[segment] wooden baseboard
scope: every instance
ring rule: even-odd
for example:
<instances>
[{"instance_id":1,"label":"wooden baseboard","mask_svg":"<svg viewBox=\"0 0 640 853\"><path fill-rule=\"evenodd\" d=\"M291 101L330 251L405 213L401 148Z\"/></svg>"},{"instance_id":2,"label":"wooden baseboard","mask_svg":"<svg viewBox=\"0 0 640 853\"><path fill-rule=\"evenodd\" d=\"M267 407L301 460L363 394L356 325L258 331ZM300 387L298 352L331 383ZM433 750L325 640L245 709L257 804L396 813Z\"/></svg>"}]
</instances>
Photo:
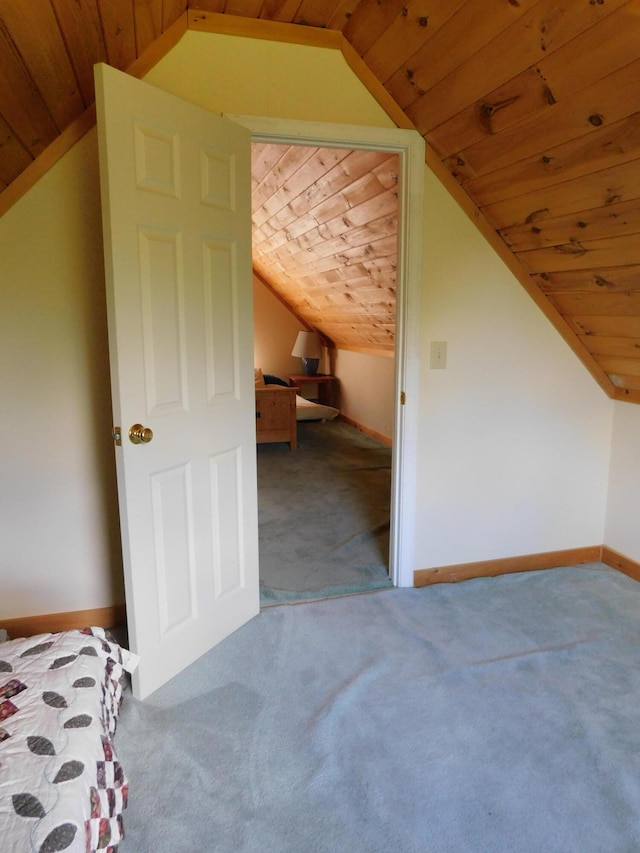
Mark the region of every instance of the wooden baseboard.
<instances>
[{"instance_id":1,"label":"wooden baseboard","mask_svg":"<svg viewBox=\"0 0 640 853\"><path fill-rule=\"evenodd\" d=\"M502 559L483 561L424 569L414 571L414 587L422 587L433 583L455 582L482 577L491 577L503 574L553 568L582 563L598 561L602 559L602 545L585 547Z\"/></svg>"},{"instance_id":2,"label":"wooden baseboard","mask_svg":"<svg viewBox=\"0 0 640 853\"><path fill-rule=\"evenodd\" d=\"M389 437L371 428L366 426L344 414L341 412L338 419L352 426L364 434L389 447L392 447L392 439Z\"/></svg>"},{"instance_id":3,"label":"wooden baseboard","mask_svg":"<svg viewBox=\"0 0 640 853\"><path fill-rule=\"evenodd\" d=\"M636 581L640 581L640 563L633 560L606 546L602 546L602 552L601 561L607 565L627 575Z\"/></svg>"},{"instance_id":4,"label":"wooden baseboard","mask_svg":"<svg viewBox=\"0 0 640 853\"><path fill-rule=\"evenodd\" d=\"M474 578L498 576L502 574L554 568L583 563L600 561L611 567L640 582L640 564L606 546L589 546L580 548L494 560L484 561L418 570L414 571L414 587L421 587L437 583L456 582ZM98 626L108 629L123 625L126 621L126 604L116 604L109 607L8 619L0 619L0 627L6 629L11 638L25 637L93 626ZM348 422L360 430L360 425L344 418ZM377 440L381 440L380 436L373 434ZM365 429L361 429L367 434L372 434Z\"/></svg>"},{"instance_id":5,"label":"wooden baseboard","mask_svg":"<svg viewBox=\"0 0 640 853\"><path fill-rule=\"evenodd\" d=\"M111 606L87 610L48 614L9 619L0 619L0 627L5 628L10 638L26 637L44 633L52 633L93 626L100 627L107 629L117 627L124 624L126 620L126 609L124 603Z\"/></svg>"}]
</instances>

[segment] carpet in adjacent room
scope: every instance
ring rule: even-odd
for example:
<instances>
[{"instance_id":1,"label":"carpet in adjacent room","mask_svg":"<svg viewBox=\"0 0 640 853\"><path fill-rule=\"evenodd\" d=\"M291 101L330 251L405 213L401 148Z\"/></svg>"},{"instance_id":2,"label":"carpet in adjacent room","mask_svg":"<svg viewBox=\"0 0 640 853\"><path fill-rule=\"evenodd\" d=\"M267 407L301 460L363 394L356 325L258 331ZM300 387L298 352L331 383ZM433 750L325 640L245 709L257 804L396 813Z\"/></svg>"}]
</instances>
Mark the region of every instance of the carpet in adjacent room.
<instances>
[{"instance_id":1,"label":"carpet in adjacent room","mask_svg":"<svg viewBox=\"0 0 640 853\"><path fill-rule=\"evenodd\" d=\"M265 605L360 592L392 586L388 574L391 483L391 449L342 422L302 422L298 424L298 450L292 451L283 443L257 445L261 605Z\"/></svg>"}]
</instances>

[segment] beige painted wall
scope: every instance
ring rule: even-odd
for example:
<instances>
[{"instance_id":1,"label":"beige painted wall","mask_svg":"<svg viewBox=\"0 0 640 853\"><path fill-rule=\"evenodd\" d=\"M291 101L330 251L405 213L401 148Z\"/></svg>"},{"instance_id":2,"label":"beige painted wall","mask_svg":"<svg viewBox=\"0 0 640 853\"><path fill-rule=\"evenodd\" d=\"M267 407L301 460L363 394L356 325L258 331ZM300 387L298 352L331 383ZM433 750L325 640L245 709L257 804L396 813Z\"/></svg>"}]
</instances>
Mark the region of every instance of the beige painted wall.
<instances>
[{"instance_id":1,"label":"beige painted wall","mask_svg":"<svg viewBox=\"0 0 640 853\"><path fill-rule=\"evenodd\" d=\"M422 311L422 375L417 503L420 509L416 533L416 553L423 568L601 544L604 536L613 405L521 287L431 173L425 173L425 282ZM446 370L429 368L431 341L448 342Z\"/></svg>"},{"instance_id":2,"label":"beige painted wall","mask_svg":"<svg viewBox=\"0 0 640 853\"><path fill-rule=\"evenodd\" d=\"M122 575L116 505L111 419L96 140L92 131L22 199L0 219L0 363L2 367L0 493L0 618L99 607L123 600Z\"/></svg>"},{"instance_id":3,"label":"beige painted wall","mask_svg":"<svg viewBox=\"0 0 640 853\"><path fill-rule=\"evenodd\" d=\"M260 282L254 278L254 366L262 369L264 373L274 374L284 379L291 373L298 373L300 369L300 360L291 356L291 350L301 327L294 315Z\"/></svg>"},{"instance_id":4,"label":"beige painted wall","mask_svg":"<svg viewBox=\"0 0 640 853\"><path fill-rule=\"evenodd\" d=\"M427 173L422 331L421 402L416 497L415 568L591 544L603 541L613 406L435 180ZM0 363L2 367L2 511L0 515L0 618L103 606L122 599L112 447L95 134L91 132L0 220ZM334 51L191 33L149 75L148 80L218 111L388 126L392 124ZM449 341L449 368L445 371L428 371L429 341Z\"/></svg>"},{"instance_id":5,"label":"beige painted wall","mask_svg":"<svg viewBox=\"0 0 640 853\"><path fill-rule=\"evenodd\" d=\"M393 437L395 372L395 359L343 350L338 350L335 355L334 371L339 381L341 411L348 417L390 439Z\"/></svg>"},{"instance_id":6,"label":"beige painted wall","mask_svg":"<svg viewBox=\"0 0 640 853\"><path fill-rule=\"evenodd\" d=\"M609 481L609 495L605 539L606 545L640 564L640 406L617 401L615 405L611 463Z\"/></svg>"}]
</instances>

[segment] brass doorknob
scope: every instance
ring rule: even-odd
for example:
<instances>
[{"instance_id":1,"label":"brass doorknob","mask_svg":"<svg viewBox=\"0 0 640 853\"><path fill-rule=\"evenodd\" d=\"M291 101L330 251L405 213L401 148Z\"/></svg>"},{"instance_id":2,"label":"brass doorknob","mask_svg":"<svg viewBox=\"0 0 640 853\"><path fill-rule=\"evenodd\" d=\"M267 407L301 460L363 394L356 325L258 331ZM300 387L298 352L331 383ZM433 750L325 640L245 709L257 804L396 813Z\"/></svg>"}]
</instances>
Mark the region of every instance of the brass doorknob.
<instances>
[{"instance_id":1,"label":"brass doorknob","mask_svg":"<svg viewBox=\"0 0 640 853\"><path fill-rule=\"evenodd\" d=\"M129 430L129 438L132 444L148 443L152 440L153 436L152 430L140 424L133 424Z\"/></svg>"}]
</instances>

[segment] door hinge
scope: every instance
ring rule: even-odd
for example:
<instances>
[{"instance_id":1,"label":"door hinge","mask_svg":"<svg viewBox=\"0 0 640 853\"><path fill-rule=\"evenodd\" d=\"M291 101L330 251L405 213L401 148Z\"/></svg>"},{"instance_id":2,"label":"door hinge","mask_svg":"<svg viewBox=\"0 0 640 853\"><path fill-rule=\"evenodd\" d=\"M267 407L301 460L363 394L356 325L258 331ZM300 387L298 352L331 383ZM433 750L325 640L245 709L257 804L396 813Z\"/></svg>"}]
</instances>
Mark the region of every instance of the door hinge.
<instances>
[{"instance_id":1,"label":"door hinge","mask_svg":"<svg viewBox=\"0 0 640 853\"><path fill-rule=\"evenodd\" d=\"M400 403L401 405L405 405L406 403L406 393L403 391L401 391L400 396Z\"/></svg>"}]
</instances>

